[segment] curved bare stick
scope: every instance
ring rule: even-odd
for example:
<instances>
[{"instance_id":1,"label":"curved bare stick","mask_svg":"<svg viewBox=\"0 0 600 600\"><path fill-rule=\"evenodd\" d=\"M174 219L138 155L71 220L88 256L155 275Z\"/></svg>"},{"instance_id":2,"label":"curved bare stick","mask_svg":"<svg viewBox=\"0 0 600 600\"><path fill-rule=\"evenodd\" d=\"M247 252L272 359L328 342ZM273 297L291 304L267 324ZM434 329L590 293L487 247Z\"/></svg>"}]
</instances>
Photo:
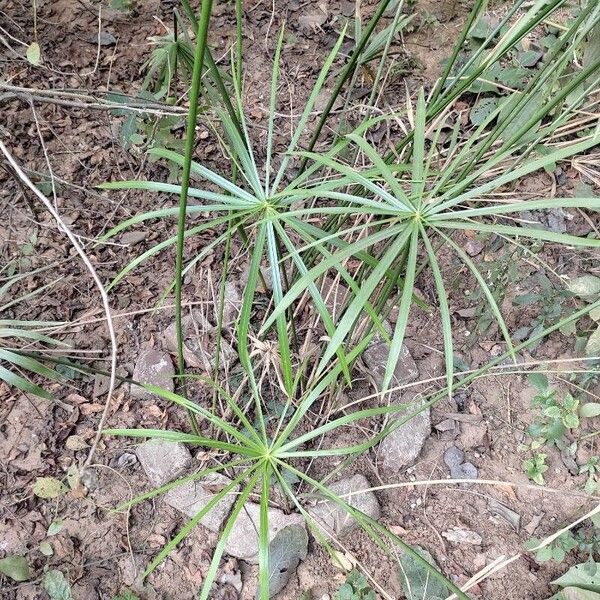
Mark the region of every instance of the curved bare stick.
<instances>
[{"instance_id":1,"label":"curved bare stick","mask_svg":"<svg viewBox=\"0 0 600 600\"><path fill-rule=\"evenodd\" d=\"M110 406L115 386L117 353L117 343L107 294L103 285L94 268L76 237L65 224L51 202L31 181L16 162L2 141L0 141L0 149L19 178L42 202L55 219L59 227L67 236L81 258L98 288L102 301L111 343L111 363L109 385L105 407L101 416L97 432L83 467L90 465L100 439Z\"/></svg>"}]
</instances>

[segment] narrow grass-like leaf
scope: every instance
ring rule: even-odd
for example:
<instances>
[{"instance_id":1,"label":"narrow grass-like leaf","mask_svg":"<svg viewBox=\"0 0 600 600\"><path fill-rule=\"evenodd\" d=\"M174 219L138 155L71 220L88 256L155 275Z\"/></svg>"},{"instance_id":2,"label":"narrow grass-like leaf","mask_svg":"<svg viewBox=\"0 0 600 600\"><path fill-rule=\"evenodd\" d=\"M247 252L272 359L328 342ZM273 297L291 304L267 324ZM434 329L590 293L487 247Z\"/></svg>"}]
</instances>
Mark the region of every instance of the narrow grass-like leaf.
<instances>
[{"instance_id":1,"label":"narrow grass-like leaf","mask_svg":"<svg viewBox=\"0 0 600 600\"><path fill-rule=\"evenodd\" d=\"M439 309L442 326L444 346L444 352L446 376L446 383L449 397L452 397L454 374L454 359L452 333L452 325L446 290L444 285L443 278L434 249L424 227L420 224L421 235L425 246L432 272L439 304Z\"/></svg>"},{"instance_id":2,"label":"narrow grass-like leaf","mask_svg":"<svg viewBox=\"0 0 600 600\"><path fill-rule=\"evenodd\" d=\"M236 185L228 179L203 166L193 161L190 165L191 172L204 178L218 186L236 198L241 200L245 200L250 204L254 205L258 202L257 198L242 188ZM156 147L148 152L153 155L168 159L183 167L185 164L185 157L173 151L163 148Z\"/></svg>"},{"instance_id":3,"label":"narrow grass-like leaf","mask_svg":"<svg viewBox=\"0 0 600 600\"><path fill-rule=\"evenodd\" d=\"M281 301L283 297L283 288L282 284L277 244L272 221L266 221L266 236L267 254L269 259L274 303L278 305ZM277 318L276 323L278 335L278 347L280 356L283 380L287 393L291 394L292 390L293 376L292 371L290 341L287 328L288 324L284 314Z\"/></svg>"},{"instance_id":4,"label":"narrow grass-like leaf","mask_svg":"<svg viewBox=\"0 0 600 600\"><path fill-rule=\"evenodd\" d=\"M139 495L117 506L113 511L120 512L125 510L140 503L166 493L173 489L190 482L193 482L202 479L211 474L220 472L226 469L232 469L248 464L249 458L245 458L228 462L223 464L218 464L217 466L203 469L192 474L178 479ZM103 429L103 434L107 431Z\"/></svg>"},{"instance_id":5,"label":"narrow grass-like leaf","mask_svg":"<svg viewBox=\"0 0 600 600\"><path fill-rule=\"evenodd\" d=\"M185 524L175 537L170 540L163 548L159 554L154 558L143 574L143 578L145 578L156 569L157 566L176 548L179 543L185 539L198 524L204 516L218 504L228 493L232 491L247 477L258 467L254 466L240 473L234 480L213 496L209 502L191 519ZM206 599L211 588L214 577L214 572L210 578L211 569L204 580L202 594L206 591L206 595L200 597ZM246 499L250 492L246 493L250 484L248 485L237 500L235 507L237 507L242 498ZM229 533L226 526L221 538L217 547L217 549L223 540L223 546L226 540L225 533ZM254 474L251 483L255 481L258 474Z\"/></svg>"},{"instance_id":6,"label":"narrow grass-like leaf","mask_svg":"<svg viewBox=\"0 0 600 600\"><path fill-rule=\"evenodd\" d=\"M516 356L511 337L503 317L492 292L488 286L484 278L474 263L464 250L449 237L439 230L435 230L447 242L471 272L475 278L480 288L483 292L501 331L512 359L516 362Z\"/></svg>"},{"instance_id":7,"label":"narrow grass-like leaf","mask_svg":"<svg viewBox=\"0 0 600 600\"><path fill-rule=\"evenodd\" d=\"M256 471L242 491L233 507L232 511L220 536L216 547L214 551L212 560L209 569L204 578L202 589L200 593L199 600L208 600L212 585L215 579L224 549L234 524L258 481L261 475L261 471L262 463L258 463Z\"/></svg>"},{"instance_id":8,"label":"narrow grass-like leaf","mask_svg":"<svg viewBox=\"0 0 600 600\"><path fill-rule=\"evenodd\" d=\"M280 303L273 311L263 326L263 330L269 327L280 314L303 292L310 281L314 281L329 269L339 264L344 260L362 250L405 231L406 225L402 224L393 226L358 240L325 259L309 270L307 274L298 279L290 288Z\"/></svg>"},{"instance_id":9,"label":"narrow grass-like leaf","mask_svg":"<svg viewBox=\"0 0 600 600\"><path fill-rule=\"evenodd\" d=\"M200 415L217 428L227 433L238 440L241 444L258 452L263 448L257 443L253 442L245 435L239 431L227 421L219 417L210 411L182 396L154 385L146 384L143 387L152 393L181 406L192 413Z\"/></svg>"},{"instance_id":10,"label":"narrow grass-like leaf","mask_svg":"<svg viewBox=\"0 0 600 600\"><path fill-rule=\"evenodd\" d=\"M249 334L253 303L261 267L266 237L266 223L258 224L258 230L256 234L249 267L248 278L244 291L238 326L238 352L241 363L249 377L255 401L256 417L259 420L262 438L266 445L267 439L260 396L257 390L250 359L249 349L250 345Z\"/></svg>"},{"instance_id":11,"label":"narrow grass-like leaf","mask_svg":"<svg viewBox=\"0 0 600 600\"><path fill-rule=\"evenodd\" d=\"M405 277L400 300L397 320L387 362L381 390L383 393L387 390L391 381L400 356L411 307L414 285L416 274L416 267L418 240L418 226L413 223L410 233L411 233L408 257L406 263Z\"/></svg>"},{"instance_id":12,"label":"narrow grass-like leaf","mask_svg":"<svg viewBox=\"0 0 600 600\"><path fill-rule=\"evenodd\" d=\"M435 222L436 228L469 230L494 233L517 237L526 237L541 241L545 241L554 242L566 246L586 247L595 248L600 247L600 239L588 238L563 234L541 229L536 229L524 227L518 227L496 224L486 224L475 221L455 222L457 221L444 221L440 220Z\"/></svg>"},{"instance_id":13,"label":"narrow grass-like leaf","mask_svg":"<svg viewBox=\"0 0 600 600\"><path fill-rule=\"evenodd\" d=\"M269 518L268 514L270 494L270 483L272 471L270 461L264 460L261 468L262 486L260 498L260 516L258 541L259 571L259 596L260 600L269 600L269 576L270 572L269 565Z\"/></svg>"},{"instance_id":14,"label":"narrow grass-like leaf","mask_svg":"<svg viewBox=\"0 0 600 600\"><path fill-rule=\"evenodd\" d=\"M271 164L272 158L272 147L274 127L274 123L276 108L276 102L279 73L279 66L283 41L283 37L285 32L285 23L281 28L277 42L275 52L273 63L271 79L270 107L268 123L267 144L265 164L265 196L269 197L270 191Z\"/></svg>"},{"instance_id":15,"label":"narrow grass-like leaf","mask_svg":"<svg viewBox=\"0 0 600 600\"><path fill-rule=\"evenodd\" d=\"M16 352L4 348L0 348L0 360L5 360L51 380L59 381L63 381L64 377L54 370L49 368L39 361L30 357L24 356Z\"/></svg>"},{"instance_id":16,"label":"narrow grass-like leaf","mask_svg":"<svg viewBox=\"0 0 600 600\"><path fill-rule=\"evenodd\" d=\"M423 88L420 88L418 97L415 118L415 125L413 137L413 165L411 191L415 206L419 209L422 205L423 201L422 197L425 181L424 182L425 142L425 133L426 111L424 92Z\"/></svg>"},{"instance_id":17,"label":"narrow grass-like leaf","mask_svg":"<svg viewBox=\"0 0 600 600\"><path fill-rule=\"evenodd\" d=\"M259 456L260 452L250 446L233 444L193 434L189 434L177 431L146 429L107 429L103 432L108 435L142 438L159 439L174 442L179 442L187 444L192 444L207 448L213 448L241 455L255 458Z\"/></svg>"},{"instance_id":18,"label":"narrow grass-like leaf","mask_svg":"<svg viewBox=\"0 0 600 600\"><path fill-rule=\"evenodd\" d=\"M323 354L319 364L318 372L322 372L325 367L338 348L343 342L362 311L366 303L382 279L384 274L403 250L413 232L413 228L409 225L393 240L390 246L366 280L362 284L358 292L341 318L333 336ZM412 285L410 295L412 297Z\"/></svg>"},{"instance_id":19,"label":"narrow grass-like leaf","mask_svg":"<svg viewBox=\"0 0 600 600\"><path fill-rule=\"evenodd\" d=\"M287 150L283 158L272 186L271 187L271 192L276 191L286 171L291 155L295 150L301 137L305 132L306 125L313 109L314 105L326 79L333 63L339 52L346 33L346 26L344 26L335 44L324 63L319 74L304 108L301 116Z\"/></svg>"},{"instance_id":20,"label":"narrow grass-like leaf","mask_svg":"<svg viewBox=\"0 0 600 600\"><path fill-rule=\"evenodd\" d=\"M10 386L12 386L25 392L33 394L47 400L53 400L51 394L39 386L20 376L0 365L0 379L6 382Z\"/></svg>"}]
</instances>

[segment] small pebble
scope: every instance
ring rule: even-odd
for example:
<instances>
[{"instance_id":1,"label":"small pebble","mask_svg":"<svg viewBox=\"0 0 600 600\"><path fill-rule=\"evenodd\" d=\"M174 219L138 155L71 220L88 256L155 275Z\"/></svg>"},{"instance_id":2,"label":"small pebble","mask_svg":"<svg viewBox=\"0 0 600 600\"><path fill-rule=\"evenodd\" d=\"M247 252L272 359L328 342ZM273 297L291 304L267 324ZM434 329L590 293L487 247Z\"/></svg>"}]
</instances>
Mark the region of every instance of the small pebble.
<instances>
[{"instance_id":1,"label":"small pebble","mask_svg":"<svg viewBox=\"0 0 600 600\"><path fill-rule=\"evenodd\" d=\"M137 457L135 454L126 452L120 455L117 460L115 465L117 469L124 469L131 466L137 462Z\"/></svg>"},{"instance_id":2,"label":"small pebble","mask_svg":"<svg viewBox=\"0 0 600 600\"><path fill-rule=\"evenodd\" d=\"M464 452L455 446L450 446L444 454L444 461L447 466L451 469L460 465L464 462L465 456Z\"/></svg>"}]
</instances>

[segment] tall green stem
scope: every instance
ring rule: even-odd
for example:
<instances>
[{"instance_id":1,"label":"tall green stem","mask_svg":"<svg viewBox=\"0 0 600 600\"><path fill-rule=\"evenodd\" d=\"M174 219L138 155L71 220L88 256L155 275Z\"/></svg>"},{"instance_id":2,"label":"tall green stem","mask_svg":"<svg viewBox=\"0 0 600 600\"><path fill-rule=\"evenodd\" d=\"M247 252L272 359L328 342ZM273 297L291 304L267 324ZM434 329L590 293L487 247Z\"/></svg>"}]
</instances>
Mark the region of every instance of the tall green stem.
<instances>
[{"instance_id":1,"label":"tall green stem","mask_svg":"<svg viewBox=\"0 0 600 600\"><path fill-rule=\"evenodd\" d=\"M201 8L192 75L192 81L189 99L190 104L186 128L185 153L185 160L182 173L177 236L175 275L175 311L178 366L178 377L183 377L185 373L185 366L183 348L182 308L182 282L184 239L186 221L187 203L193 153L195 144L195 129L196 125L201 81L203 72L204 58L207 41L208 28L212 6L212 0L203 0ZM188 412L191 427L194 432L198 433L198 426L194 415Z\"/></svg>"}]
</instances>

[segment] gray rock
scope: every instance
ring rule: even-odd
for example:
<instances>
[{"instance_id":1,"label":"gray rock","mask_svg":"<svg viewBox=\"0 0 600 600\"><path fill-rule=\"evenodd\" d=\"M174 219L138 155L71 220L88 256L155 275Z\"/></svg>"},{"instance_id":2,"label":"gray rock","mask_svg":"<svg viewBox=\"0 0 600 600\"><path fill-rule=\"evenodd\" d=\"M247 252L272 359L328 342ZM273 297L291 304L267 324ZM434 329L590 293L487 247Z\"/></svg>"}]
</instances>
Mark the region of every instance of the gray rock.
<instances>
[{"instance_id":1,"label":"gray rock","mask_svg":"<svg viewBox=\"0 0 600 600\"><path fill-rule=\"evenodd\" d=\"M484 241L474 238L469 238L465 243L464 248L468 255L472 257L476 256L482 252L485 246Z\"/></svg>"},{"instance_id":2,"label":"gray rock","mask_svg":"<svg viewBox=\"0 0 600 600\"><path fill-rule=\"evenodd\" d=\"M418 456L427 438L431 432L431 420L429 406L392 431L381 443L379 447L379 457L381 466L390 473L397 473L403 468L412 464ZM392 420L403 420L406 416L419 408L419 402L413 402L406 408L395 414ZM414 398L414 393L408 393L402 399L402 403L410 403Z\"/></svg>"},{"instance_id":3,"label":"gray rock","mask_svg":"<svg viewBox=\"0 0 600 600\"><path fill-rule=\"evenodd\" d=\"M133 465L137 462L137 456L133 453L126 452L121 454L115 462L115 467L118 469L124 469L129 467Z\"/></svg>"},{"instance_id":4,"label":"gray rock","mask_svg":"<svg viewBox=\"0 0 600 600\"><path fill-rule=\"evenodd\" d=\"M386 366L389 355L389 346L378 336L376 336L373 343L367 348L363 354L363 360L375 382L376 387L380 389L384 378ZM394 371L390 386L393 387L409 384L419 378L419 372L417 366L407 347L404 344L401 349L399 358Z\"/></svg>"},{"instance_id":5,"label":"gray rock","mask_svg":"<svg viewBox=\"0 0 600 600\"><path fill-rule=\"evenodd\" d=\"M258 533L260 521L260 505L252 503L247 503L236 519L225 546L225 553L252 564L258 564ZM304 519L300 514L294 513L287 515L279 509L270 508L268 512L269 528L269 544L278 532L289 525L299 525L305 528Z\"/></svg>"},{"instance_id":6,"label":"gray rock","mask_svg":"<svg viewBox=\"0 0 600 600\"><path fill-rule=\"evenodd\" d=\"M451 478L456 479L478 479L478 471L476 466L469 462L465 462L460 465L450 468L450 472ZM467 487L473 485L470 483L466 483L461 485L463 485Z\"/></svg>"},{"instance_id":7,"label":"gray rock","mask_svg":"<svg viewBox=\"0 0 600 600\"><path fill-rule=\"evenodd\" d=\"M451 469L460 465L464 462L465 457L465 453L460 449L455 446L450 446L444 454L444 461L447 466Z\"/></svg>"},{"instance_id":8,"label":"gray rock","mask_svg":"<svg viewBox=\"0 0 600 600\"><path fill-rule=\"evenodd\" d=\"M168 353L155 349L149 349L144 351L138 356L133 373L133 379L141 383L154 385L165 389L171 392L174 390L174 383L173 378L175 373L172 361ZM138 399L149 399L154 396L144 388L140 386L131 384L131 397Z\"/></svg>"},{"instance_id":9,"label":"gray rock","mask_svg":"<svg viewBox=\"0 0 600 600\"><path fill-rule=\"evenodd\" d=\"M565 233L567 230L567 221L572 221L574 216L560 207L557 207L546 210L534 211L524 211L522 214L523 218L533 223L527 223L528 227L546 229L556 233Z\"/></svg>"},{"instance_id":10,"label":"gray rock","mask_svg":"<svg viewBox=\"0 0 600 600\"><path fill-rule=\"evenodd\" d=\"M212 473L197 481L190 481L172 489L163 497L166 503L189 517L193 517L209 503L219 491L232 481L220 473ZM217 503L200 521L203 526L216 533L220 530L225 520L229 514L232 506L235 501L235 492L238 488L234 488Z\"/></svg>"},{"instance_id":11,"label":"gray rock","mask_svg":"<svg viewBox=\"0 0 600 600\"><path fill-rule=\"evenodd\" d=\"M128 246L132 246L137 244L145 240L148 234L148 231L131 231L125 233L121 235L120 239L120 243Z\"/></svg>"},{"instance_id":12,"label":"gray rock","mask_svg":"<svg viewBox=\"0 0 600 600\"><path fill-rule=\"evenodd\" d=\"M138 446L136 450L136 454L141 464L143 469L153 485L160 486L165 484L183 475L191 464L192 458L190 453L186 446L179 442L172 442L156 439L152 439Z\"/></svg>"},{"instance_id":13,"label":"gray rock","mask_svg":"<svg viewBox=\"0 0 600 600\"><path fill-rule=\"evenodd\" d=\"M444 461L450 471L451 478L456 479L476 479L478 476L478 470L471 462L465 462L465 453L460 449L455 446L450 446L444 454ZM467 487L473 484L461 484Z\"/></svg>"},{"instance_id":14,"label":"gray rock","mask_svg":"<svg viewBox=\"0 0 600 600\"><path fill-rule=\"evenodd\" d=\"M440 534L452 543L463 544L480 545L483 540L481 535L474 531L458 527L452 527L452 528Z\"/></svg>"},{"instance_id":15,"label":"gray rock","mask_svg":"<svg viewBox=\"0 0 600 600\"><path fill-rule=\"evenodd\" d=\"M367 478L359 474L330 485L329 489L354 508L364 513L376 521L380 515L380 506L375 495L371 490L359 494L353 493L370 488L371 486ZM354 518L334 501L324 499L308 510L310 515L324 530L327 534L342 537L352 532L358 525Z\"/></svg>"},{"instance_id":16,"label":"gray rock","mask_svg":"<svg viewBox=\"0 0 600 600\"><path fill-rule=\"evenodd\" d=\"M200 311L194 311L182 318L182 323L184 342L184 360L189 366L202 369L206 372L211 372L216 362L216 328L212 326ZM235 359L237 353L226 340L221 337L221 350L220 365L225 364ZM167 347L173 352L177 352L177 339L175 322L165 330L164 336Z\"/></svg>"}]
</instances>

